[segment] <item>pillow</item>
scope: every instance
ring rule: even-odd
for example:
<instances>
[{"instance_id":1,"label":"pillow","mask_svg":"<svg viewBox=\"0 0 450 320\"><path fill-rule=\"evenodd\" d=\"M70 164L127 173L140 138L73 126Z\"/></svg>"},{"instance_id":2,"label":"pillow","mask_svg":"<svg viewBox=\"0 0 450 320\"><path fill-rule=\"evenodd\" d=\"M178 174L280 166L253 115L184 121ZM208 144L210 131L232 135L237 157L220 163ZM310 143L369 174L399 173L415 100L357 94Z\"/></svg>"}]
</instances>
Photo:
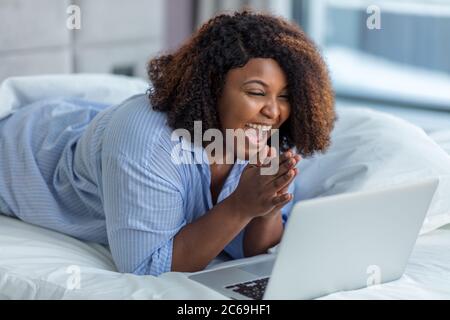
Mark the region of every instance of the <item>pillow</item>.
<instances>
[{"instance_id":1,"label":"pillow","mask_svg":"<svg viewBox=\"0 0 450 320\"><path fill-rule=\"evenodd\" d=\"M298 201L343 193L380 189L396 185L415 182L432 177L439 177L439 184L421 230L421 234L434 230L450 222L450 156L438 145L420 128L404 120L385 113L365 108L347 108L337 109L338 119L332 133L331 146L325 154L317 154L309 158L304 159L298 164L299 174L295 181L294 201Z\"/></svg>"},{"instance_id":2,"label":"pillow","mask_svg":"<svg viewBox=\"0 0 450 320\"><path fill-rule=\"evenodd\" d=\"M8 78L1 83L0 90L0 119L8 115L18 108L28 104L45 98L70 97L105 103L115 104L120 102L135 94L144 93L150 86L142 79L136 78L106 74L69 74L67 75L46 75L34 76L14 77Z\"/></svg>"}]
</instances>

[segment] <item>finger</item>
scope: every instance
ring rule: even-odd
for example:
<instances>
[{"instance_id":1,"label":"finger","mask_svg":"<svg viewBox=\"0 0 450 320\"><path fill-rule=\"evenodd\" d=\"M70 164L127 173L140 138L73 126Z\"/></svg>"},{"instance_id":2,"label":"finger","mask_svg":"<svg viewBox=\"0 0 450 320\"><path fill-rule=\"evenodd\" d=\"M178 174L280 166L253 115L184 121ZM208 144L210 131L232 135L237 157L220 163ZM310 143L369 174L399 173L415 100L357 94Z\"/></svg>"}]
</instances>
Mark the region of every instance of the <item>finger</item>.
<instances>
[{"instance_id":1,"label":"finger","mask_svg":"<svg viewBox=\"0 0 450 320\"><path fill-rule=\"evenodd\" d=\"M275 211L281 211L285 205L286 206L289 202L293 201L293 195L291 195L289 199L289 200L284 201L281 203L277 205L272 209Z\"/></svg>"},{"instance_id":2,"label":"finger","mask_svg":"<svg viewBox=\"0 0 450 320\"><path fill-rule=\"evenodd\" d=\"M261 150L257 155L259 164L257 164L261 167L269 167L271 163L276 157L276 149L273 147L269 147L267 144L265 147L261 149Z\"/></svg>"},{"instance_id":3,"label":"finger","mask_svg":"<svg viewBox=\"0 0 450 320\"><path fill-rule=\"evenodd\" d=\"M301 156L297 154L292 153L292 157L288 158L281 164L280 169L276 176L280 176L284 174L290 169L295 168L297 165L301 160Z\"/></svg>"},{"instance_id":4,"label":"finger","mask_svg":"<svg viewBox=\"0 0 450 320\"><path fill-rule=\"evenodd\" d=\"M272 204L277 207L282 207L286 204L293 199L293 195L288 193L283 194L278 196L275 196L272 200Z\"/></svg>"},{"instance_id":5,"label":"finger","mask_svg":"<svg viewBox=\"0 0 450 320\"><path fill-rule=\"evenodd\" d=\"M294 167L300 160L300 156L299 155L294 153L290 148L289 150L283 153L280 157L279 163L280 167L281 168L286 165L286 167L289 167L288 163L292 163ZM280 172L278 173L282 174L284 173Z\"/></svg>"},{"instance_id":6,"label":"finger","mask_svg":"<svg viewBox=\"0 0 450 320\"><path fill-rule=\"evenodd\" d=\"M254 165L258 167L261 167L263 164L263 158L264 160L267 156L266 155L269 151L268 152L269 147L267 145L263 147L262 146L261 150L257 151L253 153L249 154L249 163Z\"/></svg>"},{"instance_id":7,"label":"finger","mask_svg":"<svg viewBox=\"0 0 450 320\"><path fill-rule=\"evenodd\" d=\"M295 158L292 157L288 159L281 164L277 174L276 177L282 176L283 175L291 169L293 169L297 163L295 159Z\"/></svg>"},{"instance_id":8,"label":"finger","mask_svg":"<svg viewBox=\"0 0 450 320\"><path fill-rule=\"evenodd\" d=\"M279 191L278 190L278 194L280 194L287 193L289 189L289 187L291 184L292 183L288 183L284 188ZM294 170L294 179L298 174L298 168L295 168L291 170Z\"/></svg>"},{"instance_id":9,"label":"finger","mask_svg":"<svg viewBox=\"0 0 450 320\"><path fill-rule=\"evenodd\" d=\"M276 180L277 180L282 177L290 171L288 170L294 170L297 163L295 159L294 158L290 158L281 165L278 169L277 173L273 175L269 176L270 178L267 183L269 184Z\"/></svg>"},{"instance_id":10,"label":"finger","mask_svg":"<svg viewBox=\"0 0 450 320\"><path fill-rule=\"evenodd\" d=\"M250 163L244 168L243 173L247 171L253 172L252 173L252 174L258 176L260 175L259 171L259 167L255 164L252 164Z\"/></svg>"},{"instance_id":11,"label":"finger","mask_svg":"<svg viewBox=\"0 0 450 320\"><path fill-rule=\"evenodd\" d=\"M283 153L279 156L280 160L279 158L279 164L281 165L293 157L294 154L293 153L291 149L289 149L285 152Z\"/></svg>"},{"instance_id":12,"label":"finger","mask_svg":"<svg viewBox=\"0 0 450 320\"><path fill-rule=\"evenodd\" d=\"M292 159L296 160L295 161L295 165L297 165L302 159L302 157L298 154L294 153L290 148L287 152L283 153L280 157L280 165L282 165L288 161Z\"/></svg>"},{"instance_id":13,"label":"finger","mask_svg":"<svg viewBox=\"0 0 450 320\"><path fill-rule=\"evenodd\" d=\"M262 167L263 166L269 167L272 166L277 166L282 168L283 169L283 166L286 165L285 170L279 170L278 171L276 176L273 177L275 177L283 174L290 168L298 164L298 163L301 159L300 155L299 155L295 153L290 149L283 153L276 160L277 149L273 148L275 147L270 147L269 150L267 157L264 159ZM295 161L293 165L289 165L288 161L292 161L291 158Z\"/></svg>"},{"instance_id":14,"label":"finger","mask_svg":"<svg viewBox=\"0 0 450 320\"><path fill-rule=\"evenodd\" d=\"M261 167L265 167L269 165L273 158L275 157L273 149L275 149L273 147L269 147L267 144L258 154L258 159Z\"/></svg>"},{"instance_id":15,"label":"finger","mask_svg":"<svg viewBox=\"0 0 450 320\"><path fill-rule=\"evenodd\" d=\"M286 186L279 190L277 194L279 195L287 193L289 188L290 184L287 184ZM296 168L292 169L295 171L295 175L296 177L298 173L298 169Z\"/></svg>"},{"instance_id":16,"label":"finger","mask_svg":"<svg viewBox=\"0 0 450 320\"><path fill-rule=\"evenodd\" d=\"M269 151L265 159L264 158L266 166L273 165L279 165L288 159L292 156L291 152L289 150L280 155L278 155L277 149L273 147L271 147L270 146Z\"/></svg>"},{"instance_id":17,"label":"finger","mask_svg":"<svg viewBox=\"0 0 450 320\"><path fill-rule=\"evenodd\" d=\"M279 164L281 159L281 161L286 161L291 154L288 152L286 152L280 156L275 156L277 152L275 148L271 146L268 159L266 159L265 164L261 167L264 167L276 169L276 173L275 174L265 175L266 177L265 181L265 185L270 183L280 175L280 171L279 168L280 164ZM283 170L284 173L288 170Z\"/></svg>"},{"instance_id":18,"label":"finger","mask_svg":"<svg viewBox=\"0 0 450 320\"><path fill-rule=\"evenodd\" d=\"M277 194L280 195L284 194L288 192L289 186L285 186L285 187L280 190L279 190Z\"/></svg>"},{"instance_id":19,"label":"finger","mask_svg":"<svg viewBox=\"0 0 450 320\"><path fill-rule=\"evenodd\" d=\"M295 177L298 171L294 168L289 170L283 175L272 181L271 183L272 187L275 189L276 193L284 188L288 187Z\"/></svg>"}]
</instances>

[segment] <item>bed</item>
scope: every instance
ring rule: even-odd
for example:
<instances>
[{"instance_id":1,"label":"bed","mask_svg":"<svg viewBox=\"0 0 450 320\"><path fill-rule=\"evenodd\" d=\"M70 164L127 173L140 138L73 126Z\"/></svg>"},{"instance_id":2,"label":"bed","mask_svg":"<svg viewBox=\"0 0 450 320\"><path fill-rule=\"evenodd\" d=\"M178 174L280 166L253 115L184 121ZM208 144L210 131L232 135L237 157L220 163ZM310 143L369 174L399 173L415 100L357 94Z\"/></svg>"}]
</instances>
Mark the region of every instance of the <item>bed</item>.
<instances>
[{"instance_id":1,"label":"bed","mask_svg":"<svg viewBox=\"0 0 450 320\"><path fill-rule=\"evenodd\" d=\"M301 169L302 173L296 188L296 201L345 192L384 187L387 182L393 184L417 179L421 175L436 175L440 177L441 185L419 236L403 277L397 281L352 291L334 293L318 299L450 299L450 180L450 128L436 128L431 131L425 131L407 121L379 112L347 105L337 105L341 120L333 140L337 147L327 155L306 161ZM118 273L108 247L93 243L87 243L50 230L28 224L13 218L0 215L0 299L229 299L187 278L188 273L170 272L157 277ZM116 103L133 94L147 90L145 82L135 79L101 75L80 75L76 76L48 76L10 79L0 87L0 117L8 114L28 102L55 94L68 95L111 103ZM388 156L391 165L398 162L405 163L416 150L400 146L403 131L405 136L416 135L413 139L422 157L416 166L430 163L426 172L413 167L391 179L392 172L381 166L368 162L363 164L354 157L362 157L353 151L346 154L347 162L336 163L335 159L341 159L346 145L361 143L361 153L367 153L362 147L370 147L371 151ZM379 131L362 131L363 122L373 128L383 125L383 130L396 130L395 149L386 151L384 143L372 144L361 138L361 134L379 136ZM265 255L231 261L224 255L219 255L207 268L220 268L253 260L264 259ZM324 168L328 168L330 160L338 166L339 175L328 175ZM276 254L275 247L267 254ZM43 90L42 83L52 91ZM352 128L353 136L347 132ZM384 138L392 138L388 133Z\"/></svg>"},{"instance_id":2,"label":"bed","mask_svg":"<svg viewBox=\"0 0 450 320\"><path fill-rule=\"evenodd\" d=\"M6 217L0 217L0 297L4 299L180 299L184 300L195 299L228 299L221 295L188 279L185 274L172 272L164 274L157 278L152 276L137 276L130 274L121 274L116 272L112 258L107 248L95 244L85 243L55 232L26 224L20 221ZM450 299L450 227L444 227L419 237L404 275L401 279L394 282L353 291L335 293L319 299ZM219 268L249 260L261 259L262 255L237 261L224 261L218 258L208 268Z\"/></svg>"}]
</instances>

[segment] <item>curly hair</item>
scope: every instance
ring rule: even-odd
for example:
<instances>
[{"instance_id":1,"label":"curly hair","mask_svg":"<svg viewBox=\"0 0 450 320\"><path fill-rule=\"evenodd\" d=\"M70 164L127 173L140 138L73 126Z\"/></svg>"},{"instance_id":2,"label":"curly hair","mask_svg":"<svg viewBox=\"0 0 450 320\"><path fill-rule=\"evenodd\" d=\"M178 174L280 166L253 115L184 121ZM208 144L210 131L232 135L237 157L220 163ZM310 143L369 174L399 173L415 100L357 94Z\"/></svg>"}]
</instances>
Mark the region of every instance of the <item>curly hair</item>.
<instances>
[{"instance_id":1,"label":"curly hair","mask_svg":"<svg viewBox=\"0 0 450 320\"><path fill-rule=\"evenodd\" d=\"M306 157L318 151L323 153L330 145L330 137L336 118L334 107L334 93L331 86L327 68L315 45L297 25L267 13L257 13L246 10L232 14L219 14L207 22L195 33L175 52L158 56L148 62L147 72L152 85L148 92L149 99L154 110L167 112L169 125L173 128L182 128L187 130L193 135L194 121L202 121L203 132L211 128L221 128L217 110L217 103L221 95L227 73L230 69L242 67L252 58L272 58L278 63L286 75L288 81L289 101L291 108L291 113L288 119L280 128L280 150L296 147L298 153Z\"/></svg>"}]
</instances>

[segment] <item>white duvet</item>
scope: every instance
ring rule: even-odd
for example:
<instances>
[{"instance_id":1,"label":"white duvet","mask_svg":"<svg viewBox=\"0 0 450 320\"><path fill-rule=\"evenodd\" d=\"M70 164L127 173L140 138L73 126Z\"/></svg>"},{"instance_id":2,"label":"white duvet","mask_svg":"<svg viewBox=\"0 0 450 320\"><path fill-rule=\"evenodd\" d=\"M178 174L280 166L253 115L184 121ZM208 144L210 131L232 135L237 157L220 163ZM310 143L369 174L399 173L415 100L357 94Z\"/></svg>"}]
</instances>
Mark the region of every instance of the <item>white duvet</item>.
<instances>
[{"instance_id":1,"label":"white duvet","mask_svg":"<svg viewBox=\"0 0 450 320\"><path fill-rule=\"evenodd\" d=\"M416 180L433 175L439 177L441 183L404 275L400 280L382 285L349 292L339 292L322 298L325 299L392 299L450 299L450 227L445 227L450 221L450 156L418 128L383 114L361 109L339 110L340 121L334 133L332 147L330 153L302 162L300 177L296 182L296 200L364 189L379 188L387 185ZM0 216L0 298L11 299L224 299L227 298L187 278L186 274L171 272L157 277L117 273L109 250L97 244L88 244L50 230L43 229L5 216ZM138 80L119 77L95 75L78 75L74 76L51 76L10 79L0 87L0 117L5 116L16 109L35 99L60 95L82 97L97 101L118 102L133 94L145 91L148 85ZM394 130L398 139L390 145L396 148L383 148L387 144L377 138L384 129ZM209 266L215 268L263 258L259 257L224 262L218 258ZM368 155L367 149L378 152L380 164ZM401 146L400 136L405 139L414 135L414 143L404 141L409 147ZM415 152L421 153L420 162L414 160L411 156ZM384 138L393 136L385 133Z\"/></svg>"}]
</instances>

